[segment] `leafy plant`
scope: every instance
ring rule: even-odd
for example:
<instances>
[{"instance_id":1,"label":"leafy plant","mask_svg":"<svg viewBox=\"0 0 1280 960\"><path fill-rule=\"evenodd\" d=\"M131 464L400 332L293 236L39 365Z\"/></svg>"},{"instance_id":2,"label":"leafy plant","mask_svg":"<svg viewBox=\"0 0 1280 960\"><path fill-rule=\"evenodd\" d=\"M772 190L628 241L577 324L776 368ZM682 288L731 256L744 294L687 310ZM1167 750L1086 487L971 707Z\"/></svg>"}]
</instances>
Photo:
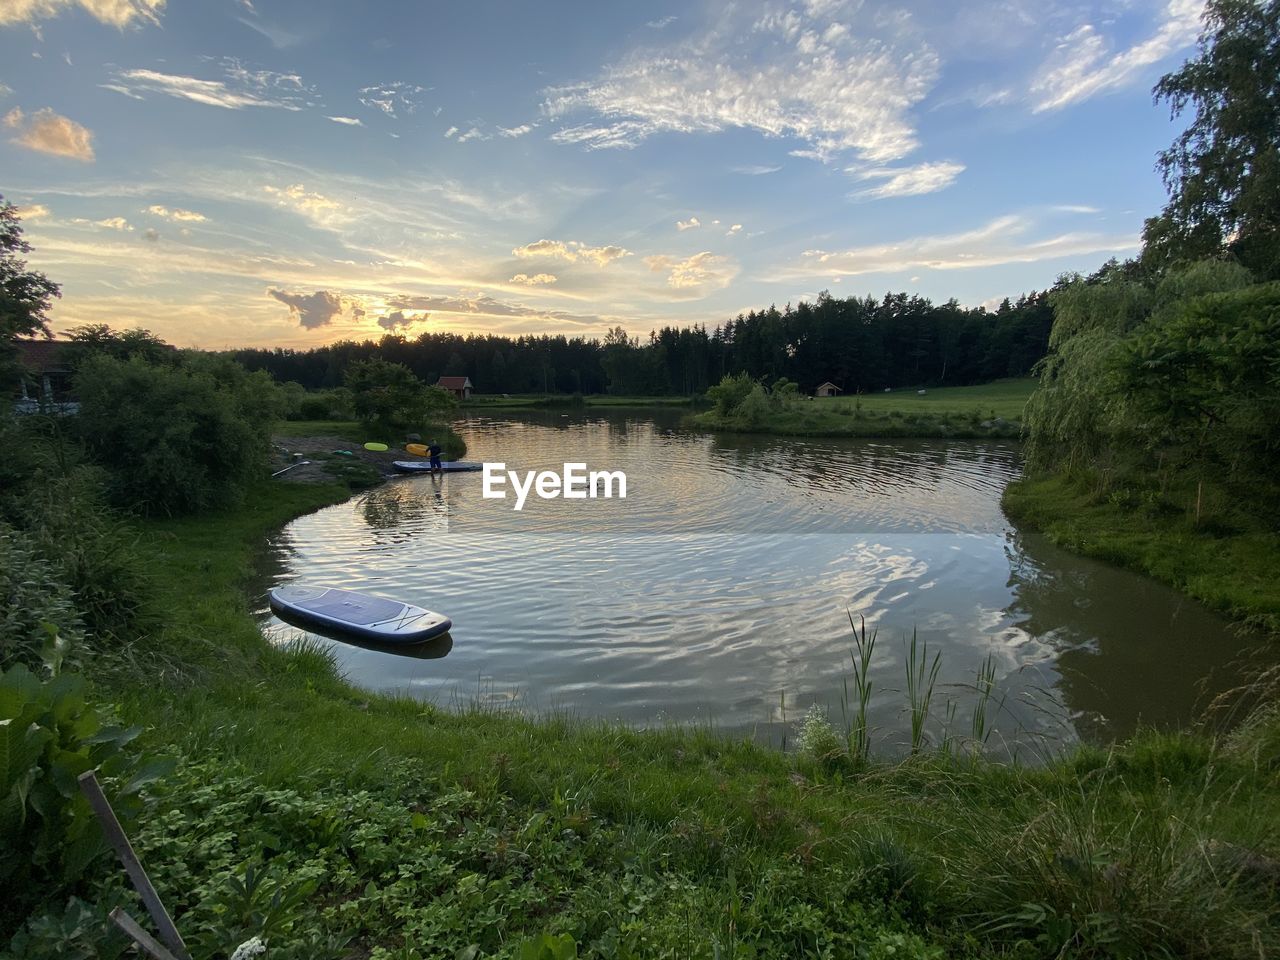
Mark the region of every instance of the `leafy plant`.
<instances>
[{"instance_id":1,"label":"leafy plant","mask_svg":"<svg viewBox=\"0 0 1280 960\"><path fill-rule=\"evenodd\" d=\"M140 789L171 767L165 763L142 763L124 749L141 731L105 724L86 699L86 680L68 673L43 682L21 663L0 674L0 838L0 881L13 893L4 904L0 932L7 932L36 900L53 897L72 886L108 848L86 799L80 793L77 778L87 770L96 770L112 785L111 800L121 821L128 824L140 807Z\"/></svg>"}]
</instances>

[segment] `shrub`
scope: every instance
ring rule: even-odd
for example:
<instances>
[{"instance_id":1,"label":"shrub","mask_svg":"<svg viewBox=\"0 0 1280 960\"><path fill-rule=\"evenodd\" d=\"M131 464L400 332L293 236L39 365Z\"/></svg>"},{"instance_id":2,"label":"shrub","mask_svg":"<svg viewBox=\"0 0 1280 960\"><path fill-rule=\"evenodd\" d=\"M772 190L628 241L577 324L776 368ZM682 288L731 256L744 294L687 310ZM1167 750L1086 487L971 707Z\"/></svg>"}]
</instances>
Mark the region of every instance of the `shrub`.
<instances>
[{"instance_id":1,"label":"shrub","mask_svg":"<svg viewBox=\"0 0 1280 960\"><path fill-rule=\"evenodd\" d=\"M179 364L161 366L137 357L124 361L98 354L83 362L75 380L82 401L80 424L90 455L108 471L107 487L114 502L144 514L180 514L240 503L250 483L266 474L272 422L279 412L277 390L267 374L250 373L232 361L216 357L189 355Z\"/></svg>"},{"instance_id":2,"label":"shrub","mask_svg":"<svg viewBox=\"0 0 1280 960\"><path fill-rule=\"evenodd\" d=\"M755 381L745 373L724 376L718 384L708 389L707 397L714 405L715 412L722 417L730 416L756 385Z\"/></svg>"},{"instance_id":3,"label":"shrub","mask_svg":"<svg viewBox=\"0 0 1280 960\"><path fill-rule=\"evenodd\" d=\"M346 385L351 392L356 416L362 422L385 431L418 427L430 419L440 418L457 404L451 394L437 387L428 387L405 365L376 358L354 362L347 370Z\"/></svg>"},{"instance_id":4,"label":"shrub","mask_svg":"<svg viewBox=\"0 0 1280 960\"><path fill-rule=\"evenodd\" d=\"M74 605L74 592L60 577L56 567L39 557L25 534L0 522L0 669L19 663L35 666L39 664L42 652L56 636L74 646L83 636L83 625Z\"/></svg>"},{"instance_id":5,"label":"shrub","mask_svg":"<svg viewBox=\"0 0 1280 960\"><path fill-rule=\"evenodd\" d=\"M118 785L111 792L112 805L123 824L132 820L141 806L139 790L169 768L164 762L143 766L123 749L141 731L105 725L86 699L85 679L68 673L43 682L21 664L0 674L0 838L0 885L10 892L0 906L0 935L6 939L33 904L58 897L73 886L109 848L76 779L87 770L97 770L103 778Z\"/></svg>"}]
</instances>

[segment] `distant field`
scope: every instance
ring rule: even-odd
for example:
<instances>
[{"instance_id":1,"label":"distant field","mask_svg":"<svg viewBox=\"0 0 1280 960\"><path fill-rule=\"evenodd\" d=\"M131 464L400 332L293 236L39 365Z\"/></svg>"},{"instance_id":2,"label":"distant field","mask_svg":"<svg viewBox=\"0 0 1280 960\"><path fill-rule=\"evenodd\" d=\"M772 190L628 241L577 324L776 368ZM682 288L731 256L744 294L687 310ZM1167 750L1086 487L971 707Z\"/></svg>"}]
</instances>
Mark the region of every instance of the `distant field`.
<instances>
[{"instance_id":1,"label":"distant field","mask_svg":"<svg viewBox=\"0 0 1280 960\"><path fill-rule=\"evenodd\" d=\"M834 398L817 398L812 402L817 410L836 410L843 406L855 406L860 402L863 411L882 413L896 412L922 414L966 414L976 411L984 418L998 417L1012 421L1020 421L1027 400L1035 389L1037 380L1030 378L997 381L975 386L931 388L921 397L914 389Z\"/></svg>"}]
</instances>

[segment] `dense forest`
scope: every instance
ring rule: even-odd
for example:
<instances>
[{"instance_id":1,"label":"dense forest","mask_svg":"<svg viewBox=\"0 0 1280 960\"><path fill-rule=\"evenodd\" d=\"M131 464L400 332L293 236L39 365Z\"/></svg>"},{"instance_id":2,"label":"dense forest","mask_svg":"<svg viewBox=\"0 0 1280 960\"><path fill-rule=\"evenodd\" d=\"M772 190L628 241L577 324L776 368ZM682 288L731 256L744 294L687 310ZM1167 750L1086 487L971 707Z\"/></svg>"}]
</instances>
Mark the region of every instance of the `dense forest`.
<instances>
[{"instance_id":1,"label":"dense forest","mask_svg":"<svg viewBox=\"0 0 1280 960\"><path fill-rule=\"evenodd\" d=\"M480 393L609 393L629 395L687 395L701 393L728 374L744 374L771 382L784 377L808 391L828 379L849 393L917 385L962 385L1027 374L1046 351L1053 315L1047 290L1003 302L996 311L964 308L953 300L941 305L903 293L874 297L837 299L821 293L816 302L750 312L713 329L664 327L641 340L616 327L602 340L553 336L508 337L426 333L415 339L388 335L377 341L344 341L309 350L245 349L233 356L251 370L265 370L280 382L294 381L310 389L340 386L350 363L375 356L405 365L428 383L443 375L467 375Z\"/></svg>"}]
</instances>

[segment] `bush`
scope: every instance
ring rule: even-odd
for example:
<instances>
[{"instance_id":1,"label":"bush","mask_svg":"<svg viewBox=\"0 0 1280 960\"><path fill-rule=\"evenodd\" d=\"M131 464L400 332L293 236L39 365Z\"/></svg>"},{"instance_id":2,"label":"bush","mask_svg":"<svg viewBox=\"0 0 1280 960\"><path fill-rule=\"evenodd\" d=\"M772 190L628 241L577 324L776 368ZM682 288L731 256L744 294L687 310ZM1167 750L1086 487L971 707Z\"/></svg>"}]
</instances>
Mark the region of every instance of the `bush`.
<instances>
[{"instance_id":1,"label":"bush","mask_svg":"<svg viewBox=\"0 0 1280 960\"><path fill-rule=\"evenodd\" d=\"M108 471L107 487L113 502L146 515L181 514L240 503L249 485L267 473L271 424L280 411L277 388L265 373L250 373L226 358L189 355L176 365L152 364L138 357L123 361L99 354L84 361L75 379L81 399L80 425L89 454Z\"/></svg>"},{"instance_id":2,"label":"bush","mask_svg":"<svg viewBox=\"0 0 1280 960\"><path fill-rule=\"evenodd\" d=\"M738 374L724 376L720 383L708 389L707 396L714 405L715 412L722 417L729 417L757 384L746 372Z\"/></svg>"},{"instance_id":3,"label":"bush","mask_svg":"<svg viewBox=\"0 0 1280 960\"><path fill-rule=\"evenodd\" d=\"M109 848L76 779L87 770L97 770L103 779L119 784L110 791L113 808L123 823L128 824L140 808L139 790L170 767L163 762L143 766L123 749L141 731L105 725L86 699L84 678L65 674L43 682L20 664L0 674L0 839L0 884L9 892L0 905L0 936L5 940L34 904L56 898L68 891Z\"/></svg>"},{"instance_id":4,"label":"bush","mask_svg":"<svg viewBox=\"0 0 1280 960\"><path fill-rule=\"evenodd\" d=\"M0 670L19 663L37 667L43 651L55 637L73 645L83 637L83 624L75 609L74 592L60 577L55 567L39 557L25 534L0 522Z\"/></svg>"},{"instance_id":5,"label":"bush","mask_svg":"<svg viewBox=\"0 0 1280 960\"><path fill-rule=\"evenodd\" d=\"M420 427L429 420L438 420L456 405L453 396L440 388L425 386L406 365L390 362L377 357L353 363L347 370L346 385L351 393L356 416L363 423L386 432Z\"/></svg>"}]
</instances>

